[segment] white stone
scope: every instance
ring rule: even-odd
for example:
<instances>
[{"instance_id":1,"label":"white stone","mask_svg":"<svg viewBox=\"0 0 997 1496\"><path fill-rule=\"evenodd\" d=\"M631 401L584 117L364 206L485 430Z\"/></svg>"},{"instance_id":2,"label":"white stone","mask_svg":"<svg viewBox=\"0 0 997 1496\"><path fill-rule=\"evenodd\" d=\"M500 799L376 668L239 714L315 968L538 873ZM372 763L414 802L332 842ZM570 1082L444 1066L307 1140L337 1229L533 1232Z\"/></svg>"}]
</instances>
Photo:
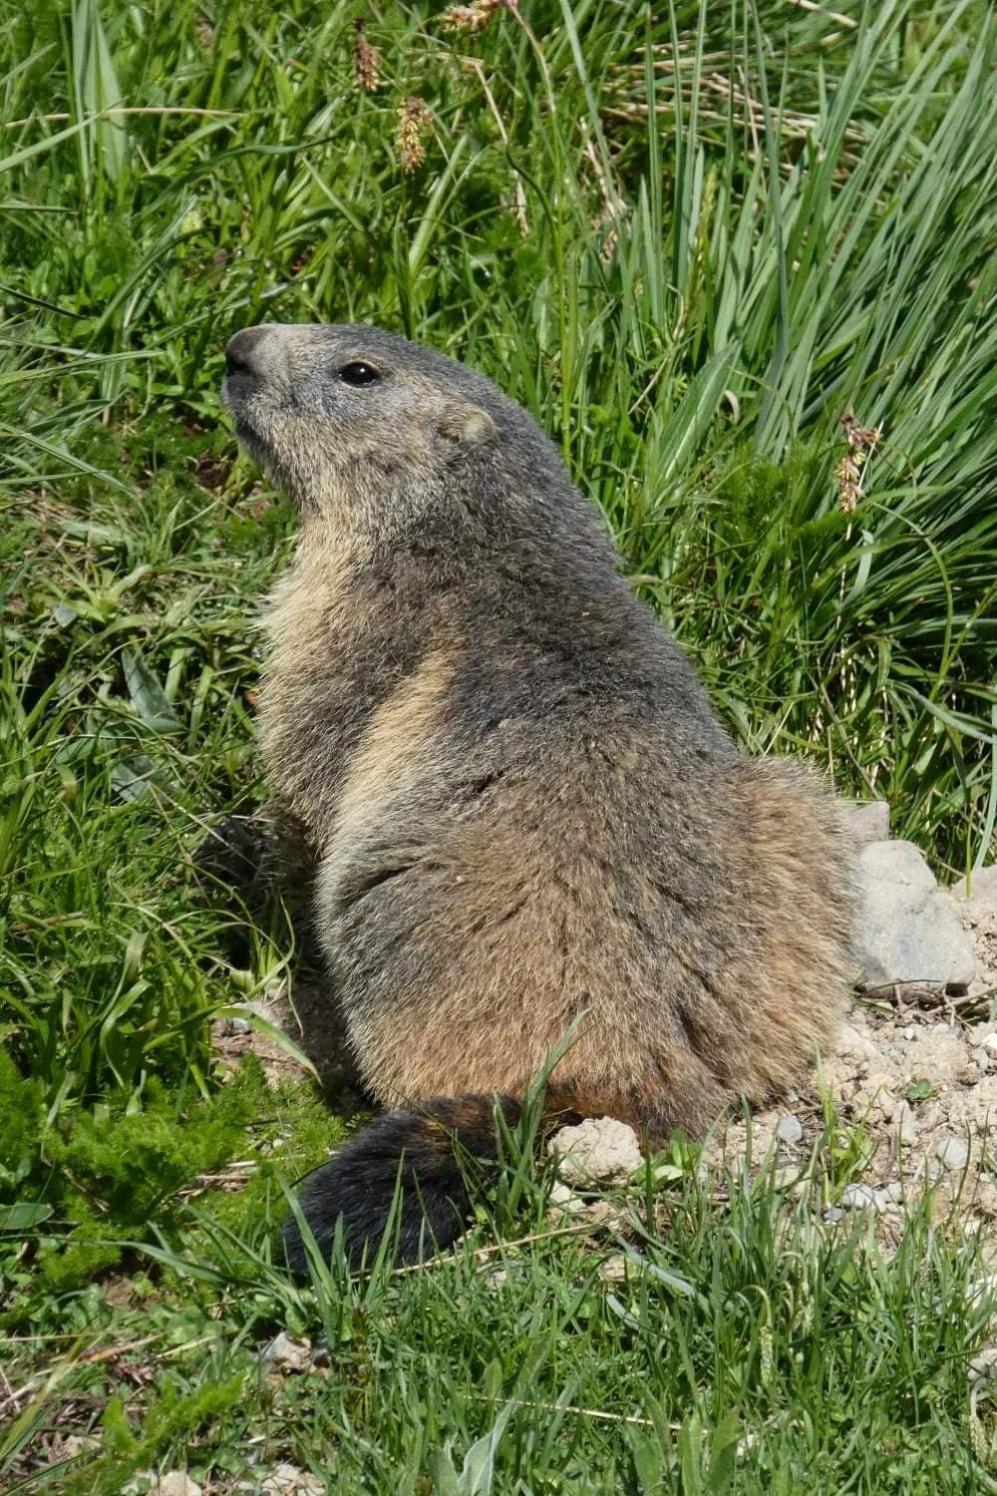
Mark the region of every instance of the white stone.
<instances>
[{"instance_id":1,"label":"white stone","mask_svg":"<svg viewBox=\"0 0 997 1496\"><path fill-rule=\"evenodd\" d=\"M918 1129L913 1109L908 1102L904 1101L897 1108L894 1119L897 1125L897 1135L902 1144L911 1145L918 1139Z\"/></svg>"},{"instance_id":2,"label":"white stone","mask_svg":"<svg viewBox=\"0 0 997 1496\"><path fill-rule=\"evenodd\" d=\"M870 1186L865 1184L857 1183L847 1185L843 1190L841 1196L841 1206L845 1209L878 1209L877 1192Z\"/></svg>"},{"instance_id":3,"label":"white stone","mask_svg":"<svg viewBox=\"0 0 997 1496\"><path fill-rule=\"evenodd\" d=\"M202 1487L184 1472L178 1471L170 1471L160 1476L151 1488L150 1496L202 1496Z\"/></svg>"},{"instance_id":4,"label":"white stone","mask_svg":"<svg viewBox=\"0 0 997 1496\"><path fill-rule=\"evenodd\" d=\"M314 1496L323 1496L327 1489L326 1484L310 1473L302 1470L288 1463L280 1463L267 1475L259 1488L260 1496Z\"/></svg>"},{"instance_id":5,"label":"white stone","mask_svg":"<svg viewBox=\"0 0 997 1496\"><path fill-rule=\"evenodd\" d=\"M573 1215L583 1213L586 1208L585 1201L563 1181L557 1179L550 1190L549 1201L552 1213Z\"/></svg>"},{"instance_id":6,"label":"white stone","mask_svg":"<svg viewBox=\"0 0 997 1496\"><path fill-rule=\"evenodd\" d=\"M780 1116L776 1129L776 1134L781 1142L790 1145L797 1145L803 1139L803 1128L798 1118L793 1114L787 1113Z\"/></svg>"},{"instance_id":7,"label":"white stone","mask_svg":"<svg viewBox=\"0 0 997 1496\"><path fill-rule=\"evenodd\" d=\"M969 1157L969 1148L963 1140L956 1138L940 1139L935 1146L935 1156L945 1169L953 1171L964 1169Z\"/></svg>"},{"instance_id":8,"label":"white stone","mask_svg":"<svg viewBox=\"0 0 997 1496\"><path fill-rule=\"evenodd\" d=\"M628 1125L612 1118L587 1119L577 1126L563 1128L549 1141L549 1152L557 1158L562 1179L572 1184L625 1182L641 1165L643 1160L636 1134Z\"/></svg>"},{"instance_id":9,"label":"white stone","mask_svg":"<svg viewBox=\"0 0 997 1496\"><path fill-rule=\"evenodd\" d=\"M309 1369L312 1363L312 1353L311 1342L307 1339L296 1339L282 1332L261 1351L259 1359L266 1369L284 1372L303 1372Z\"/></svg>"}]
</instances>

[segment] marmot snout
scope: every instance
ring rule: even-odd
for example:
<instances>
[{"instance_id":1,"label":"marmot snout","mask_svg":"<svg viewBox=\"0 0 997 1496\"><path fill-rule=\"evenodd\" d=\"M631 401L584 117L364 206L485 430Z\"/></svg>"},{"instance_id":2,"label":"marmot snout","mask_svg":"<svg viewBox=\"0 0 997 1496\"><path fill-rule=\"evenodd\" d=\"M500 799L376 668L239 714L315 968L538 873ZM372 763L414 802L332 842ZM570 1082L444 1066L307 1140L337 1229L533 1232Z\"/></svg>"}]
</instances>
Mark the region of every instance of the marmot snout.
<instances>
[{"instance_id":1,"label":"marmot snout","mask_svg":"<svg viewBox=\"0 0 997 1496\"><path fill-rule=\"evenodd\" d=\"M390 1111L311 1176L302 1205L320 1246L327 1247L339 1220L354 1259L382 1239L400 1165L404 1190L399 1249L408 1258L455 1239L470 1208L453 1146L493 1154L495 1095L512 1120L524 1090L569 1029L576 1034L549 1087L551 1109L627 1119L654 1145L676 1127L696 1136L741 1092L757 1102L788 1086L835 1025L851 975L845 846L832 798L797 765L743 757L720 726L683 653L625 583L600 517L573 487L553 446L524 411L469 369L375 328L262 326L231 340L224 392L242 441L300 507L299 549L269 605L270 651L260 700L263 747L280 819L314 859L313 918L361 1075ZM292 1263L304 1263L295 1230L287 1236Z\"/></svg>"}]
</instances>

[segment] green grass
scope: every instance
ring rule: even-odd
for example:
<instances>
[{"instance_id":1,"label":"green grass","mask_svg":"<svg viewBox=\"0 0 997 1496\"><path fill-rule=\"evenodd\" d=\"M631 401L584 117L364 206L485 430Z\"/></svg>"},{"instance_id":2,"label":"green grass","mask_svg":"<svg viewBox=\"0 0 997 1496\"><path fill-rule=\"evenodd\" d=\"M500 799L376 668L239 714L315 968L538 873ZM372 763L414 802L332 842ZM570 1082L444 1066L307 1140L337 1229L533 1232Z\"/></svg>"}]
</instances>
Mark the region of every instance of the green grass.
<instances>
[{"instance_id":1,"label":"green grass","mask_svg":"<svg viewBox=\"0 0 997 1496\"><path fill-rule=\"evenodd\" d=\"M103 1432L103 1445L56 1474L69 1492L114 1492L136 1468L185 1466L198 1478L224 1482L285 1460L323 1476L330 1490L356 1492L723 1492L868 1491L925 1493L993 1491L994 1414L986 1396L971 1414L968 1365L995 1314L994 1292L980 1293L980 1242L953 1247L917 1210L894 1257L887 1259L863 1226L827 1227L813 1210L819 1187L790 1203L765 1181L729 1180L729 1204L716 1199L685 1169L677 1188L632 1200L624 1236L592 1239L539 1223L540 1193L522 1211L522 1229L496 1248L490 1222L453 1257L420 1271L351 1281L336 1265L313 1292L297 1293L269 1263L260 1205L243 1211L235 1251L227 1224L190 1205L182 1214L188 1250L147 1249L159 1273L134 1276L129 1304L112 1306L95 1290L55 1304L33 1333L57 1327L55 1344L29 1337L12 1345L7 1375L25 1374L41 1350L47 1363L0 1447L9 1459L13 1491L34 1439L62 1419ZM259 1367L257 1348L281 1326L312 1338L325 1368L273 1381ZM628 1280L605 1282L598 1269L626 1241L631 1268ZM494 1472L462 1482L492 1437ZM151 1386L137 1394L128 1372L145 1373ZM109 1397L112 1391L132 1409L131 1426Z\"/></svg>"},{"instance_id":2,"label":"green grass","mask_svg":"<svg viewBox=\"0 0 997 1496\"><path fill-rule=\"evenodd\" d=\"M0 1361L19 1400L0 1407L0 1480L19 1481L40 1430L99 1423L112 1396L100 1457L50 1479L82 1492L118 1489L126 1471L184 1459L220 1481L252 1446L331 1472L343 1491L997 1490L984 1416L971 1455L967 1358L985 1337L985 1315L965 1300L973 1253L917 1219L892 1262L814 1226L761 1191L714 1203L687 1176L639 1284L603 1287L591 1247L557 1237L508 1254L508 1282L495 1290L466 1254L430 1272L301 1297L267 1261L282 1186L342 1134L303 1080L271 1095L256 1074L220 1088L207 1022L221 1007L271 991L294 960L287 921L258 929L224 893L209 898L194 878L193 852L222 813L252 810L262 796L251 714L258 669L257 604L290 549L293 518L237 456L216 399L225 336L253 320L372 320L432 343L478 366L534 411L618 536L627 572L693 655L727 724L750 749L799 753L830 769L841 792L889 797L896 831L919 841L944 877L992 858L997 806L997 101L993 15L984 4L742 5L523 2L476 33L444 25L441 8L324 3L47 0L0 7L1 597L0 730L0 1046L0 1334ZM333 1371L270 1396L251 1359L255 1342L284 1323L314 1332L317 1317L330 1338ZM846 415L879 432L853 513L841 506ZM257 1165L246 1191L182 1197L178 1189L229 1158ZM396 111L411 96L429 106L422 165L403 170ZM379 57L380 88L361 91L351 58L360 14ZM490 1429L498 1429L492 1480L447 1474ZM92 1362L90 1351L146 1339L137 1386L126 1354ZM543 1181L527 1190L525 1233L542 1218ZM108 1304L108 1275L132 1282L129 1304Z\"/></svg>"}]
</instances>

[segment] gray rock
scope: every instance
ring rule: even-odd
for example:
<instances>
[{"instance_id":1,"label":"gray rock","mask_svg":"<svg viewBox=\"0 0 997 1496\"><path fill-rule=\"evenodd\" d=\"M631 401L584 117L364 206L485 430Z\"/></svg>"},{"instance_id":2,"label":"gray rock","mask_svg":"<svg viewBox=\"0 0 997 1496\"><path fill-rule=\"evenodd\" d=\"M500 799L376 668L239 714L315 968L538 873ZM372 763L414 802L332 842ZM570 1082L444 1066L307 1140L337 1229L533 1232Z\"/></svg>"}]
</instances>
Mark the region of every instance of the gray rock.
<instances>
[{"instance_id":1,"label":"gray rock","mask_svg":"<svg viewBox=\"0 0 997 1496\"><path fill-rule=\"evenodd\" d=\"M780 1116L776 1129L776 1135L782 1143L794 1146L803 1139L803 1126L795 1115L787 1113Z\"/></svg>"},{"instance_id":2,"label":"gray rock","mask_svg":"<svg viewBox=\"0 0 997 1496\"><path fill-rule=\"evenodd\" d=\"M889 804L885 800L878 799L866 802L859 802L843 800L840 802L845 816L845 828L858 848L874 842L887 840L889 836L890 816Z\"/></svg>"},{"instance_id":3,"label":"gray rock","mask_svg":"<svg viewBox=\"0 0 997 1496\"><path fill-rule=\"evenodd\" d=\"M878 841L861 848L856 863L857 889L856 946L867 988L907 982L931 982L964 989L972 982L976 969L974 943L963 928L951 898L939 888L925 859L913 844L901 841Z\"/></svg>"},{"instance_id":4,"label":"gray rock","mask_svg":"<svg viewBox=\"0 0 997 1496\"><path fill-rule=\"evenodd\" d=\"M847 1185L843 1190L841 1196L841 1207L849 1210L864 1209L871 1209L875 1210L879 1208L876 1190L868 1185L859 1183Z\"/></svg>"},{"instance_id":5,"label":"gray rock","mask_svg":"<svg viewBox=\"0 0 997 1496\"><path fill-rule=\"evenodd\" d=\"M312 1363L312 1351L311 1342L306 1339L297 1340L290 1336L286 1332L282 1332L262 1350L259 1358L262 1365L268 1370L284 1372L302 1372L308 1370Z\"/></svg>"},{"instance_id":6,"label":"gray rock","mask_svg":"<svg viewBox=\"0 0 997 1496\"><path fill-rule=\"evenodd\" d=\"M913 1109L907 1101L903 1101L898 1107L894 1115L894 1120L897 1125L897 1135L901 1143L910 1145L916 1142L918 1135L918 1128Z\"/></svg>"},{"instance_id":7,"label":"gray rock","mask_svg":"<svg viewBox=\"0 0 997 1496\"><path fill-rule=\"evenodd\" d=\"M844 1211L839 1207L832 1205L828 1205L823 1212L824 1220L830 1223L836 1223L844 1218Z\"/></svg>"},{"instance_id":8,"label":"gray rock","mask_svg":"<svg viewBox=\"0 0 997 1496\"><path fill-rule=\"evenodd\" d=\"M944 1168L951 1171L960 1170L965 1167L969 1157L969 1149L967 1145L962 1139L954 1138L948 1138L937 1141L935 1148L935 1155Z\"/></svg>"}]
</instances>

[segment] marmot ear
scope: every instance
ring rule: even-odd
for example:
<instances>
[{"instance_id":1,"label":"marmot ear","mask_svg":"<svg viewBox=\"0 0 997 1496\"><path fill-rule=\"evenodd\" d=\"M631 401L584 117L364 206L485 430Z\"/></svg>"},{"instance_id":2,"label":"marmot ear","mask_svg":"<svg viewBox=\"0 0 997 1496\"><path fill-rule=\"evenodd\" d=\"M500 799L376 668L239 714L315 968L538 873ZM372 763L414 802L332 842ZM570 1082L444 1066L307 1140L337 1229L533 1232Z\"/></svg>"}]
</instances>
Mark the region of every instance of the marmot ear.
<instances>
[{"instance_id":1,"label":"marmot ear","mask_svg":"<svg viewBox=\"0 0 997 1496\"><path fill-rule=\"evenodd\" d=\"M448 440L467 446L481 446L492 442L497 439L498 433L495 423L489 414L482 408L470 405L458 404L446 412L438 424L439 431Z\"/></svg>"}]
</instances>

